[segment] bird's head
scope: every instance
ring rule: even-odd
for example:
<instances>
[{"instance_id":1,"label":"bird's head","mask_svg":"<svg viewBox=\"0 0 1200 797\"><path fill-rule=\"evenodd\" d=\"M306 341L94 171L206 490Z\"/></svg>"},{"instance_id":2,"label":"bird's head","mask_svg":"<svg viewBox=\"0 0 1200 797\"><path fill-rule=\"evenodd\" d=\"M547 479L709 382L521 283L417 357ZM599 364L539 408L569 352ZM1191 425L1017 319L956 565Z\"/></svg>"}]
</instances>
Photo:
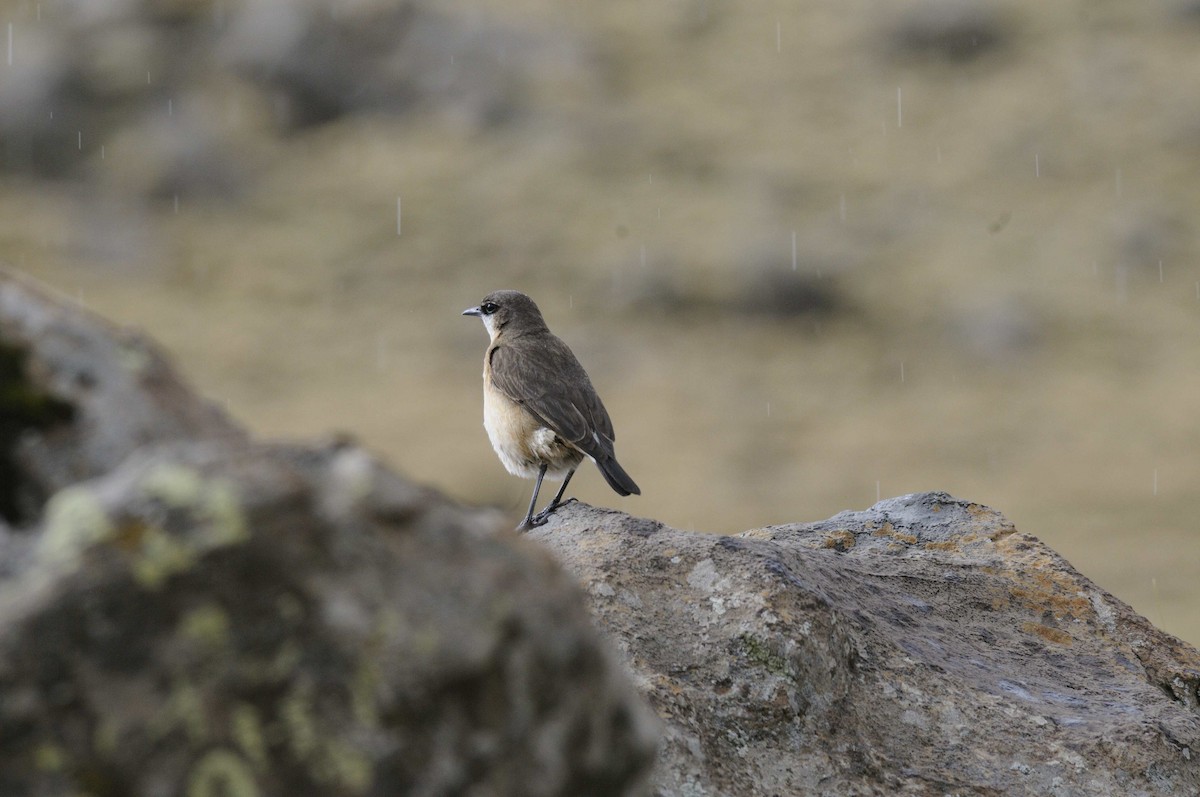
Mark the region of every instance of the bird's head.
<instances>
[{"instance_id":1,"label":"bird's head","mask_svg":"<svg viewBox=\"0 0 1200 797\"><path fill-rule=\"evenodd\" d=\"M512 290L500 290L488 294L478 306L467 309L461 314L480 317L493 341L501 334L512 336L546 329L540 310L531 298L521 292Z\"/></svg>"}]
</instances>

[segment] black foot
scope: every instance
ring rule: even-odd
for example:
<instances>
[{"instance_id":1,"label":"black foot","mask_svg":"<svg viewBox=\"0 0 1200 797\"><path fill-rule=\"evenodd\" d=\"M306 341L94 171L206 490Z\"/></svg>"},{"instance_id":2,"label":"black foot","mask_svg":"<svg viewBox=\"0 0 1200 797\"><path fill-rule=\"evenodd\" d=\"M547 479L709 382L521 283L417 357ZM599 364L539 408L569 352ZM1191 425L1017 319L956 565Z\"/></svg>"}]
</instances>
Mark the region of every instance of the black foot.
<instances>
[{"instance_id":1,"label":"black foot","mask_svg":"<svg viewBox=\"0 0 1200 797\"><path fill-rule=\"evenodd\" d=\"M548 518L547 516L543 516L543 513L539 513L538 515L526 518L514 529L519 533L525 533L537 527L545 524Z\"/></svg>"},{"instance_id":2,"label":"black foot","mask_svg":"<svg viewBox=\"0 0 1200 797\"><path fill-rule=\"evenodd\" d=\"M553 513L563 506L577 501L577 499L572 497L564 501L550 504L538 513L525 521L520 528L529 529L545 524Z\"/></svg>"}]
</instances>

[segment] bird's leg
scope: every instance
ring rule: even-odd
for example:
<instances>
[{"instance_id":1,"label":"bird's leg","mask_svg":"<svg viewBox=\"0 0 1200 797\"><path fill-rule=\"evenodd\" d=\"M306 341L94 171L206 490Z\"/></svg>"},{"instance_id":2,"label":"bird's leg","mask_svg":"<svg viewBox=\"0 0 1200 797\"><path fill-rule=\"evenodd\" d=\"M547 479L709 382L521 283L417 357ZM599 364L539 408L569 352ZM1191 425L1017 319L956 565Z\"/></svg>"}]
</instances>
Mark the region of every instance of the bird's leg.
<instances>
[{"instance_id":1,"label":"bird's leg","mask_svg":"<svg viewBox=\"0 0 1200 797\"><path fill-rule=\"evenodd\" d=\"M576 469L571 469L566 475L560 488L555 496L549 504L540 512L531 519L534 526L540 525L546 521L551 513L559 506L568 484Z\"/></svg>"},{"instance_id":2,"label":"bird's leg","mask_svg":"<svg viewBox=\"0 0 1200 797\"><path fill-rule=\"evenodd\" d=\"M537 475L535 486L525 518L517 527L517 531L522 531L530 529L540 524L534 521L533 514L540 488L547 469L547 464L542 464Z\"/></svg>"}]
</instances>

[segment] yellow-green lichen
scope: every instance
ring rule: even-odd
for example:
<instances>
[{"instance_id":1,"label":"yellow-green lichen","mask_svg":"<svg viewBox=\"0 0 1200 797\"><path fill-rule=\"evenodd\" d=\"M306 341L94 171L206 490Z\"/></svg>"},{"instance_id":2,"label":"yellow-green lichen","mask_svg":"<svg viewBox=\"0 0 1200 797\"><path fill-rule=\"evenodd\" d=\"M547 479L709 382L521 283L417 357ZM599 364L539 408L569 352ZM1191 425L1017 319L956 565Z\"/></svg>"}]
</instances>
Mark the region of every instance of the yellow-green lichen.
<instances>
[{"instance_id":1,"label":"yellow-green lichen","mask_svg":"<svg viewBox=\"0 0 1200 797\"><path fill-rule=\"evenodd\" d=\"M134 577L141 585L150 589L157 589L171 575L188 569L196 560L197 552L184 541L158 527L147 527L141 538L141 544L135 552L131 565Z\"/></svg>"},{"instance_id":2,"label":"yellow-green lichen","mask_svg":"<svg viewBox=\"0 0 1200 797\"><path fill-rule=\"evenodd\" d=\"M247 536L247 531L235 490L227 480L220 478L205 478L196 470L177 463L163 463L153 467L141 478L140 487L143 494L173 508L189 510L197 520L206 524L208 533L204 543L205 549L243 541Z\"/></svg>"},{"instance_id":3,"label":"yellow-green lichen","mask_svg":"<svg viewBox=\"0 0 1200 797\"><path fill-rule=\"evenodd\" d=\"M58 772L64 770L67 759L66 753L59 745L48 742L44 742L36 747L33 754L35 769L44 772Z\"/></svg>"},{"instance_id":4,"label":"yellow-green lichen","mask_svg":"<svg viewBox=\"0 0 1200 797\"><path fill-rule=\"evenodd\" d=\"M114 528L100 500L85 486L72 486L59 491L52 496L47 504L44 531L41 537L39 552L44 561L56 564L72 564L81 552L91 545L110 536Z\"/></svg>"},{"instance_id":5,"label":"yellow-green lichen","mask_svg":"<svg viewBox=\"0 0 1200 797\"><path fill-rule=\"evenodd\" d=\"M98 753L104 756L112 755L117 749L119 734L118 728L114 721L101 717L93 733L93 749Z\"/></svg>"},{"instance_id":6,"label":"yellow-green lichen","mask_svg":"<svg viewBox=\"0 0 1200 797\"><path fill-rule=\"evenodd\" d=\"M223 649L228 645L229 639L230 621L226 612L216 603L206 603L188 612L180 621L178 628L181 636L206 648L213 649Z\"/></svg>"},{"instance_id":7,"label":"yellow-green lichen","mask_svg":"<svg viewBox=\"0 0 1200 797\"><path fill-rule=\"evenodd\" d=\"M235 492L227 482L218 478L206 479L195 470L177 463L165 463L154 466L142 478L138 486L143 494L168 506L188 513L195 527L186 534L176 534L156 526L146 525L136 539L136 545L131 552L133 573L138 582L150 589L158 588L168 577L191 567L203 552L245 540L248 534Z\"/></svg>"},{"instance_id":8,"label":"yellow-green lichen","mask_svg":"<svg viewBox=\"0 0 1200 797\"><path fill-rule=\"evenodd\" d=\"M787 663L783 656L776 652L768 642L750 634L745 634L740 637L748 657L773 674L783 676L787 675Z\"/></svg>"},{"instance_id":9,"label":"yellow-green lichen","mask_svg":"<svg viewBox=\"0 0 1200 797\"><path fill-rule=\"evenodd\" d=\"M339 741L329 741L317 757L313 767L313 775L317 780L338 786L351 793L360 794L367 791L373 781L373 767L369 758L359 750Z\"/></svg>"},{"instance_id":10,"label":"yellow-green lichen","mask_svg":"<svg viewBox=\"0 0 1200 797\"><path fill-rule=\"evenodd\" d=\"M307 759L316 749L318 740L315 719L312 712L312 687L306 683L297 686L284 697L279 706L279 714L284 725L289 746L295 757L302 760Z\"/></svg>"},{"instance_id":11,"label":"yellow-green lichen","mask_svg":"<svg viewBox=\"0 0 1200 797\"><path fill-rule=\"evenodd\" d=\"M190 742L195 746L205 743L208 738L209 724L201 695L195 686L185 681L177 680L173 684L164 709L153 721L150 731L155 737L162 738L176 729L181 728L185 731Z\"/></svg>"},{"instance_id":12,"label":"yellow-green lichen","mask_svg":"<svg viewBox=\"0 0 1200 797\"><path fill-rule=\"evenodd\" d=\"M219 749L207 753L193 768L188 778L187 797L258 797L260 792L253 774L248 765L235 752Z\"/></svg>"},{"instance_id":13,"label":"yellow-green lichen","mask_svg":"<svg viewBox=\"0 0 1200 797\"><path fill-rule=\"evenodd\" d=\"M357 722L369 728L378 727L378 714L376 705L375 692L382 678L377 655L372 651L365 651L351 683L352 711Z\"/></svg>"},{"instance_id":14,"label":"yellow-green lichen","mask_svg":"<svg viewBox=\"0 0 1200 797\"><path fill-rule=\"evenodd\" d=\"M238 704L233 710L231 731L234 740L245 757L260 771L265 769L268 763L267 745L264 738L262 724L258 712L254 707L247 704Z\"/></svg>"}]
</instances>

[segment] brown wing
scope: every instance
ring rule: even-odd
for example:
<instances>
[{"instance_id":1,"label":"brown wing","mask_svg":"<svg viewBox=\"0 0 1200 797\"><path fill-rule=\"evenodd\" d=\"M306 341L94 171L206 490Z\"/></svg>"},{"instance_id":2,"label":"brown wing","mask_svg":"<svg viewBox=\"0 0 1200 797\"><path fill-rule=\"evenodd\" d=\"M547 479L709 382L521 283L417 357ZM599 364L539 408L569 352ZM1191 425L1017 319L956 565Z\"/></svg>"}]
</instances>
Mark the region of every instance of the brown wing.
<instances>
[{"instance_id":1,"label":"brown wing","mask_svg":"<svg viewBox=\"0 0 1200 797\"><path fill-rule=\"evenodd\" d=\"M615 436L610 418L585 371L566 344L547 331L543 334L527 335L494 346L489 356L492 384L510 399L522 405L545 426L588 455L598 459L612 456Z\"/></svg>"}]
</instances>

